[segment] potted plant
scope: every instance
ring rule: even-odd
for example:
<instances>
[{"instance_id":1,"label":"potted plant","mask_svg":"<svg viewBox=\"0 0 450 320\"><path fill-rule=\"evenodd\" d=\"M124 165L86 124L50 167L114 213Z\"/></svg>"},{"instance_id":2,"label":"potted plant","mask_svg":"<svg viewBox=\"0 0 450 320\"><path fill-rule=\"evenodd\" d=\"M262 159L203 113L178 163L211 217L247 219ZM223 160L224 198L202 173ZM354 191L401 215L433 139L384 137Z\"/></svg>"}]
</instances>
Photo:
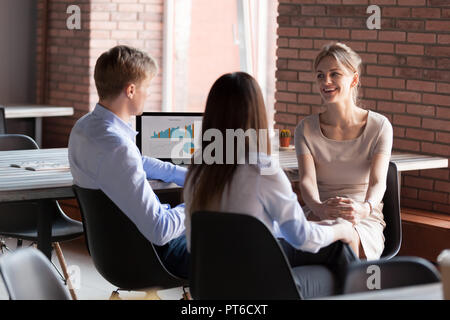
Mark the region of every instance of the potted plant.
<instances>
[{"instance_id":1,"label":"potted plant","mask_svg":"<svg viewBox=\"0 0 450 320\"><path fill-rule=\"evenodd\" d=\"M280 147L285 147L283 148L289 147L290 144L291 134L290 130L286 129L282 129L280 132Z\"/></svg>"}]
</instances>

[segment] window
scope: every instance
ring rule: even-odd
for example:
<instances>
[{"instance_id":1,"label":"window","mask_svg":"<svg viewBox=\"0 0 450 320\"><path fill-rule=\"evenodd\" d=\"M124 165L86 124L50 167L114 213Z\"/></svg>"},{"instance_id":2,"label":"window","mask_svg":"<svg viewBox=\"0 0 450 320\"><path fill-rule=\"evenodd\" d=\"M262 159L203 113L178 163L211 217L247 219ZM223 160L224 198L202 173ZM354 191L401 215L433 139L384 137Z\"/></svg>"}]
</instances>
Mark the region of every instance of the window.
<instances>
[{"instance_id":1,"label":"window","mask_svg":"<svg viewBox=\"0 0 450 320\"><path fill-rule=\"evenodd\" d=\"M274 91L275 84L276 12L277 1L269 0L167 0L165 4L165 15L164 54L162 70L163 74L163 102L162 111L183 111L187 112L204 111L207 95L214 81L222 74L235 71L244 71L253 75L261 86L266 102L271 124L273 119Z\"/></svg>"}]
</instances>

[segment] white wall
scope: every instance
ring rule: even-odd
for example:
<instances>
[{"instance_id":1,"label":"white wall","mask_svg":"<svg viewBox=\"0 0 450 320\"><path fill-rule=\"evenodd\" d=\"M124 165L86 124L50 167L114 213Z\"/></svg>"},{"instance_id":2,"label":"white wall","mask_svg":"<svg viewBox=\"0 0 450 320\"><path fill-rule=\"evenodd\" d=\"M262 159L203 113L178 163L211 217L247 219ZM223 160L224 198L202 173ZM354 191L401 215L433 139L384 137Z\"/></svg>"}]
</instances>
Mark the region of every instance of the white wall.
<instances>
[{"instance_id":1,"label":"white wall","mask_svg":"<svg viewBox=\"0 0 450 320\"><path fill-rule=\"evenodd\" d=\"M0 0L0 104L17 103L35 103L36 45L36 0Z\"/></svg>"}]
</instances>

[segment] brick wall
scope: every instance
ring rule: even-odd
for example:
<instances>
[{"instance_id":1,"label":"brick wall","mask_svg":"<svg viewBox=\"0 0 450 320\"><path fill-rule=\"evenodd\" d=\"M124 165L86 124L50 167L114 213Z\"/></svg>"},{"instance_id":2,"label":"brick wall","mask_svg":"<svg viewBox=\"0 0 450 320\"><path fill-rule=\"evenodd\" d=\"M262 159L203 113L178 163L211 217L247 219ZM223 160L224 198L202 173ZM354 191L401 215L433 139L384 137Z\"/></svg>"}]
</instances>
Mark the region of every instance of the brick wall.
<instances>
[{"instance_id":1,"label":"brick wall","mask_svg":"<svg viewBox=\"0 0 450 320\"><path fill-rule=\"evenodd\" d=\"M306 116L321 111L321 99L315 88L312 73L313 59L323 45L331 41L339 41L347 44L361 55L363 62L361 97L363 106L386 115L394 126L394 150L421 153L450 158L450 0L279 0L279 17L276 83L276 127L294 130L297 123ZM403 175L402 206L450 213L450 191L449 168L408 172ZM369 30L365 23L370 16L366 11L369 4L377 4L381 9L381 30Z\"/></svg>"},{"instance_id":2,"label":"brick wall","mask_svg":"<svg viewBox=\"0 0 450 320\"><path fill-rule=\"evenodd\" d=\"M91 110L98 100L93 75L96 60L101 53L118 44L124 44L136 47L146 51L156 59L161 68L163 21L163 0L42 0L38 0L37 43L37 103L59 106L68 106L74 108L74 116L68 117L44 118L43 125L43 147L67 147L70 131L77 119ZM152 82L150 95L145 104L145 111L161 110L162 89L161 70L159 74ZM67 7L73 4L79 5L81 12L81 30L68 30L66 23L67 18L71 15L66 13ZM78 216L78 211L75 200L63 201L65 212L74 217ZM45 37L47 45L44 49Z\"/></svg>"},{"instance_id":3,"label":"brick wall","mask_svg":"<svg viewBox=\"0 0 450 320\"><path fill-rule=\"evenodd\" d=\"M45 118L43 126L43 147L66 147L71 128L77 119L92 109L98 99L93 78L93 73L96 60L101 53L118 44L127 44L144 50L154 57L160 65L162 56L163 0L47 0L38 0L37 57L38 70L37 75L37 102L58 106L69 106L74 108L75 112L74 117ZM161 73L152 81L151 94L145 105L145 110L161 110ZM68 30L66 24L67 18L71 15L66 13L67 7L73 4L79 5L81 12L81 30ZM47 3L47 19L45 27L45 3ZM43 49L45 33L47 37L47 47ZM47 62L44 71L44 55L45 53Z\"/></svg>"}]
</instances>

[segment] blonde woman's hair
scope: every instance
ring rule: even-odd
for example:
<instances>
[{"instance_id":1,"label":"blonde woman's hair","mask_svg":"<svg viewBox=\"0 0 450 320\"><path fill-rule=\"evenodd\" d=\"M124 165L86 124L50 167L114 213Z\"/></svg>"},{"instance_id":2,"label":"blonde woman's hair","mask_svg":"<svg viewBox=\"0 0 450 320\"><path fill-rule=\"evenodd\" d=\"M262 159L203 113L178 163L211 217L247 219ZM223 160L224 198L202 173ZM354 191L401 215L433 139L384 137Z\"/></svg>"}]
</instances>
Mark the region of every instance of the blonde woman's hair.
<instances>
[{"instance_id":1,"label":"blonde woman's hair","mask_svg":"<svg viewBox=\"0 0 450 320\"><path fill-rule=\"evenodd\" d=\"M360 56L356 52L346 45L342 43L337 42L333 42L325 45L316 57L314 63L314 72L317 72L317 67L321 60L327 56L334 57L336 61L352 73L358 73L358 83L352 89L352 98L355 104L357 104L358 94L358 90L360 86L360 80L362 60Z\"/></svg>"}]
</instances>

